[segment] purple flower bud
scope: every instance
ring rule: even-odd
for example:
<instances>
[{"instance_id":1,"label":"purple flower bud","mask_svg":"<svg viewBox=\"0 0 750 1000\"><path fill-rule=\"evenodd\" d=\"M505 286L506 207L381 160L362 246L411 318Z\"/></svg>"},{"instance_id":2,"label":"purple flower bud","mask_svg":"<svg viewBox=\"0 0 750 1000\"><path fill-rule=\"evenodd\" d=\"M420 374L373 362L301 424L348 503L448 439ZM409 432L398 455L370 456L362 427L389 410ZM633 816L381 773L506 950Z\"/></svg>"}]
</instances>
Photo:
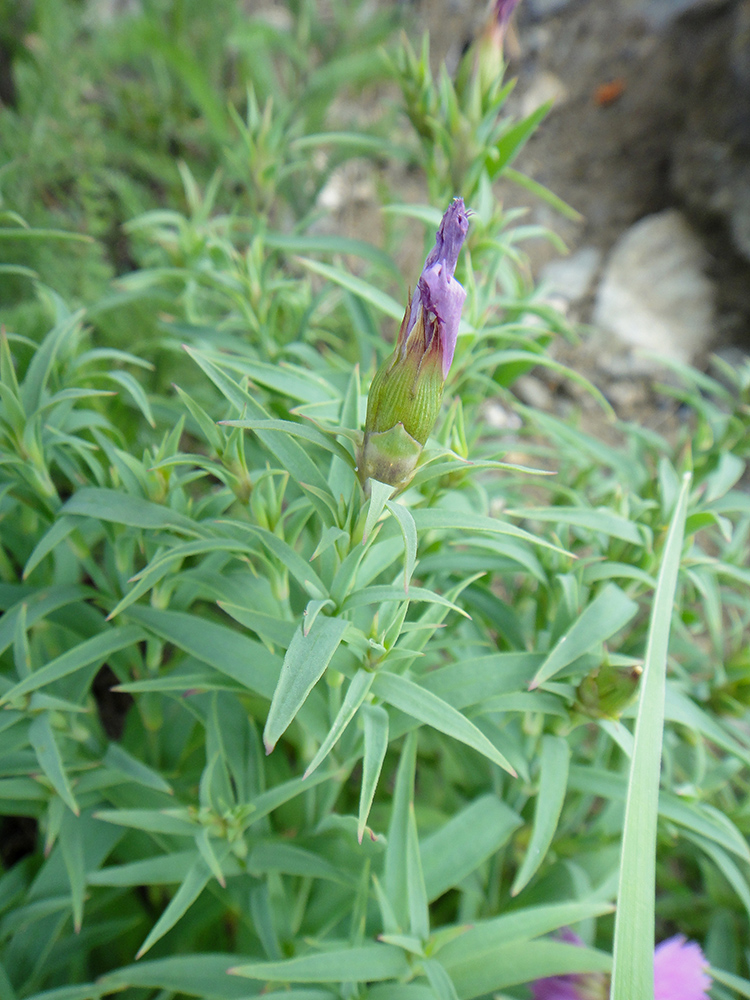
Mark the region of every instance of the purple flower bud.
<instances>
[{"instance_id":1,"label":"purple flower bud","mask_svg":"<svg viewBox=\"0 0 750 1000\"><path fill-rule=\"evenodd\" d=\"M454 277L458 256L468 231L468 215L462 198L456 198L444 215L436 235L436 243L427 257L413 297L406 332L407 337L417 322L421 308L424 314L425 328L428 333L427 348L436 334L440 341L443 379L447 377L454 356L461 313L466 294L463 287Z\"/></svg>"},{"instance_id":2,"label":"purple flower bud","mask_svg":"<svg viewBox=\"0 0 750 1000\"><path fill-rule=\"evenodd\" d=\"M497 23L501 30L504 31L514 11L520 0L495 0L494 9L494 15Z\"/></svg>"},{"instance_id":3,"label":"purple flower bud","mask_svg":"<svg viewBox=\"0 0 750 1000\"><path fill-rule=\"evenodd\" d=\"M454 277L457 260L468 230L468 215L462 199L457 197L446 211L436 235L435 245L428 255L414 293L408 303L394 351L377 372L370 387L364 441L358 455L358 469L361 482L367 493L370 477L403 489L411 481L422 449L438 416L445 381L454 356L462 307L467 293Z\"/></svg>"}]
</instances>

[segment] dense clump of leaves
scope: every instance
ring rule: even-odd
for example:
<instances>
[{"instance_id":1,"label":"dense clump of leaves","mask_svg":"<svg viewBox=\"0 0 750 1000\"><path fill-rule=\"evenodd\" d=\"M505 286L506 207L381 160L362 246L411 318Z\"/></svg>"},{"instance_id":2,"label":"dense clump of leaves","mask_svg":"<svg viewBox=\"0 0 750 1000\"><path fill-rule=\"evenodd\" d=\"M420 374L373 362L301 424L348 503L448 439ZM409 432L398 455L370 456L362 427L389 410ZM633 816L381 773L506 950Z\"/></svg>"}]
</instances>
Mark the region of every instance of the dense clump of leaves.
<instances>
[{"instance_id":1,"label":"dense clump of leaves","mask_svg":"<svg viewBox=\"0 0 750 1000\"><path fill-rule=\"evenodd\" d=\"M719 981L748 996L746 941L750 903L747 792L748 543L750 503L744 490L750 375L742 370L713 378L682 369L674 394L691 419L676 442L613 420L607 444L555 416L518 405L509 389L518 373L553 362L544 349L564 325L522 275L517 241L530 232L498 209L491 188L535 124L501 117L508 89L472 90L469 62L455 86L405 46L392 59L413 129L402 141L438 198L453 177L476 211L459 277L470 292L443 412L410 487L398 496L377 481L366 501L354 470L365 405L359 373L389 349L380 338L381 319L398 323L403 309L386 289L401 282L389 252L312 227L314 195L293 182L308 150L367 148L366 137L318 132L334 85L360 82L375 67L375 27L363 62L353 34L328 38L300 3L287 30L253 22L239 51L253 53L254 91L235 125L250 168L235 204L230 181L182 166L182 195L128 223L143 263L76 311L20 258L5 265L23 291L23 309L10 313L0 341L0 705L0 810L8 823L35 822L37 842L0 876L0 992L21 999L60 987L66 1000L200 996L220 1000L277 992L293 997L415 1000L525 995L523 984L542 975L610 970L613 904L620 884L615 991L642 981L653 936L677 929L704 942ZM163 36L166 23L148 11L127 30L194 88L198 126L224 142L209 60L205 88ZM522 428L499 436L482 422L482 402L491 391L518 413ZM4 231L50 254L68 234L40 230L9 213ZM390 216L435 229L443 207L392 205ZM548 935L574 923L590 947L574 947ZM310 42L335 61L309 61ZM386 157L389 146L372 134L369 148ZM127 351L111 342L128 323ZM272 82L285 98L271 104Z\"/></svg>"}]
</instances>

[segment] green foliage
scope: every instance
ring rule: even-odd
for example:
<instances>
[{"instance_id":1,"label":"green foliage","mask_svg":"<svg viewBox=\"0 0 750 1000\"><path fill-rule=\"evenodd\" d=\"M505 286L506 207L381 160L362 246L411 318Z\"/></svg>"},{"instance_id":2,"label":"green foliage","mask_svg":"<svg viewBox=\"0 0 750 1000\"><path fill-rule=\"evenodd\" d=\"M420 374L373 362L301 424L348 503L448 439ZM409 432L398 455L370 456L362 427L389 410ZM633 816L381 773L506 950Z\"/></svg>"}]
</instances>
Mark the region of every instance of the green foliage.
<instances>
[{"instance_id":1,"label":"green foliage","mask_svg":"<svg viewBox=\"0 0 750 1000\"><path fill-rule=\"evenodd\" d=\"M679 930L702 941L725 989L747 996L750 902L748 680L750 503L745 489L750 370L678 371L669 393L687 416L673 439L617 422L598 392L607 442L558 417L519 405L509 390L519 373L552 362L544 349L566 327L524 278L519 241L530 232L499 210L491 186L537 123L498 116L507 88L472 75L472 52L454 84L405 46L389 52L412 127L399 150L375 135L325 131L335 94L379 78L390 21L342 2L324 23L311 2L290 3L286 27L240 16L238 4L220 3L209 23L194 3L144 4L143 13L85 36L91 78L114 59L113 93L83 106L75 76L78 7L39 2L30 11L54 58L19 68L18 134L25 115L44 133L62 103L73 102L48 171L7 172L2 275L15 288L0 346L0 850L24 817L38 838L19 861L6 855L0 881L0 993L11 998L241 998L278 992L297 1000L423 1000L526 995L524 983L547 974L610 970L615 900L620 887L615 988L624 997L647 988L652 940ZM315 195L335 164L354 151L382 158L407 151L425 170L432 206L387 205L393 225L437 226L445 198L461 192L477 212L459 277L470 292L443 410L410 487L397 497L379 482L363 497L354 463L366 405L360 381L389 350L379 334L404 312L392 250L316 230ZM116 129L86 170L109 190L114 160L137 196L106 216L104 230L126 216L137 266L104 289L92 266L74 288L59 248L74 246L54 222L100 238L103 231L74 188L67 212L30 214L34 190L57 190L79 147L99 141L104 117L144 108L131 143ZM523 419L520 432L498 436L481 419L487 394L497 395ZM168 154L171 138L196 151L177 168ZM553 932L574 924L588 946L571 947ZM220 88L230 51L236 61L228 92ZM41 84L60 73L55 94Z\"/></svg>"}]
</instances>

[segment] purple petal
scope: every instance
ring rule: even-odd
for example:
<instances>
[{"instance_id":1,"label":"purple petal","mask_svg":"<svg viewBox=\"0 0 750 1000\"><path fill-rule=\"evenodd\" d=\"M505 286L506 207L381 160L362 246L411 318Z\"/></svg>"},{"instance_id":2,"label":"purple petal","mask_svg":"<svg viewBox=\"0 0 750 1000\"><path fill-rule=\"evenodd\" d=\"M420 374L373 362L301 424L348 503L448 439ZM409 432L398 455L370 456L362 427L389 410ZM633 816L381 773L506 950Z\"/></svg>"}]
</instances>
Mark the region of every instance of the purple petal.
<instances>
[{"instance_id":1,"label":"purple petal","mask_svg":"<svg viewBox=\"0 0 750 1000\"><path fill-rule=\"evenodd\" d=\"M608 995L607 979L602 973L581 973L560 975L537 980L530 984L534 1000L601 1000ZM562 927L555 934L555 939L578 946L585 946L584 941L568 927Z\"/></svg>"},{"instance_id":2,"label":"purple petal","mask_svg":"<svg viewBox=\"0 0 750 1000\"><path fill-rule=\"evenodd\" d=\"M463 286L453 278L459 254L468 230L469 221L463 199L459 197L453 201L444 215L436 235L436 241L427 258L412 298L409 318L403 339L402 351L406 351L406 342L422 310L428 338L432 336L433 322L437 320L437 332L441 342L443 378L447 377L454 356L462 307L466 296Z\"/></svg>"},{"instance_id":3,"label":"purple petal","mask_svg":"<svg viewBox=\"0 0 750 1000\"><path fill-rule=\"evenodd\" d=\"M655 1000L708 1000L708 991L712 981L706 970L708 963L699 945L695 942L689 941L682 935L678 935L661 943L656 947L654 955Z\"/></svg>"},{"instance_id":4,"label":"purple petal","mask_svg":"<svg viewBox=\"0 0 750 1000\"><path fill-rule=\"evenodd\" d=\"M442 359L443 377L446 378L454 357L462 308L467 293L462 285L452 277L441 263L436 263L423 271L418 288L421 302L426 314L434 316L437 320L437 330L442 343Z\"/></svg>"},{"instance_id":5,"label":"purple petal","mask_svg":"<svg viewBox=\"0 0 750 1000\"><path fill-rule=\"evenodd\" d=\"M495 17L498 24L503 30L506 27L515 8L518 4L520 0L496 0L494 8Z\"/></svg>"},{"instance_id":6,"label":"purple petal","mask_svg":"<svg viewBox=\"0 0 750 1000\"><path fill-rule=\"evenodd\" d=\"M436 243L426 258L424 268L426 269L439 262L444 265L450 277L454 274L457 262L458 256L468 231L469 221L463 199L459 197L452 202L443 217L436 235Z\"/></svg>"},{"instance_id":7,"label":"purple petal","mask_svg":"<svg viewBox=\"0 0 750 1000\"><path fill-rule=\"evenodd\" d=\"M531 989L534 1000L583 1000L578 988L578 976L565 975L536 980L531 985Z\"/></svg>"}]
</instances>

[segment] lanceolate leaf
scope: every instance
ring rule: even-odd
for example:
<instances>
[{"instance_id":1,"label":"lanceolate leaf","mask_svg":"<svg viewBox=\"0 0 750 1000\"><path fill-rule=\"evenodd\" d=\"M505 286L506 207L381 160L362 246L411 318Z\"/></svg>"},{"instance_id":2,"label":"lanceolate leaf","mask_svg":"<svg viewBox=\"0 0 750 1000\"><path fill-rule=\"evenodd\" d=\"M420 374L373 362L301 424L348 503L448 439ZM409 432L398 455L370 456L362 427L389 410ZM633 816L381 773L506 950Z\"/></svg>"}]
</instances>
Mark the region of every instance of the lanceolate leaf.
<instances>
[{"instance_id":1,"label":"lanceolate leaf","mask_svg":"<svg viewBox=\"0 0 750 1000\"><path fill-rule=\"evenodd\" d=\"M296 631L285 657L264 730L263 738L267 753L271 752L279 739L297 714L315 684L322 675L339 645L349 623L342 619L320 616L307 636L300 625Z\"/></svg>"},{"instance_id":2,"label":"lanceolate leaf","mask_svg":"<svg viewBox=\"0 0 750 1000\"><path fill-rule=\"evenodd\" d=\"M189 870L179 888L139 949L136 958L140 958L144 954L177 923L187 910L196 900L212 876L211 870L202 857L198 857ZM225 845L222 853L224 857L228 851L228 845Z\"/></svg>"},{"instance_id":3,"label":"lanceolate leaf","mask_svg":"<svg viewBox=\"0 0 750 1000\"><path fill-rule=\"evenodd\" d=\"M522 864L518 871L511 890L511 895L516 896L531 879L540 866L552 841L561 811L566 791L570 752L569 744L564 738L545 734L542 741L542 748L539 789L536 800L532 835Z\"/></svg>"},{"instance_id":4,"label":"lanceolate leaf","mask_svg":"<svg viewBox=\"0 0 750 1000\"><path fill-rule=\"evenodd\" d=\"M359 670L351 681L340 709L332 725L330 732L306 770L304 776L305 778L314 771L326 757L341 736L367 695L375 675L365 670Z\"/></svg>"},{"instance_id":5,"label":"lanceolate leaf","mask_svg":"<svg viewBox=\"0 0 750 1000\"><path fill-rule=\"evenodd\" d=\"M381 706L364 704L361 712L364 730L364 750L357 831L359 843L361 843L387 749L389 736L389 727L388 712Z\"/></svg>"},{"instance_id":6,"label":"lanceolate leaf","mask_svg":"<svg viewBox=\"0 0 750 1000\"><path fill-rule=\"evenodd\" d=\"M387 672L380 672L376 676L372 691L386 701L407 714L468 745L516 777L516 772L507 760L477 727L452 706L421 686L401 676Z\"/></svg>"},{"instance_id":7,"label":"lanceolate leaf","mask_svg":"<svg viewBox=\"0 0 750 1000\"><path fill-rule=\"evenodd\" d=\"M63 758L50 722L50 713L42 712L34 719L29 729L29 739L42 769L57 793L75 814L79 815L79 808L73 794L68 776L65 769Z\"/></svg>"},{"instance_id":8,"label":"lanceolate leaf","mask_svg":"<svg viewBox=\"0 0 750 1000\"><path fill-rule=\"evenodd\" d=\"M34 672L7 691L0 700L0 704L11 701L54 682L96 662L102 662L113 653L141 641L143 637L143 631L133 625L120 628L111 628L81 643Z\"/></svg>"},{"instance_id":9,"label":"lanceolate leaf","mask_svg":"<svg viewBox=\"0 0 750 1000\"><path fill-rule=\"evenodd\" d=\"M626 596L623 591L614 584L609 584L597 596L555 646L537 672L530 686L536 688L585 653L598 646L621 629L634 617L638 610L638 604Z\"/></svg>"},{"instance_id":10,"label":"lanceolate leaf","mask_svg":"<svg viewBox=\"0 0 750 1000\"><path fill-rule=\"evenodd\" d=\"M237 966L229 970L232 974L262 981L274 981L298 983L345 982L358 982L379 981L398 978L407 974L408 966L404 953L401 949L385 944L372 943L356 947L331 947L325 951L277 962L253 962Z\"/></svg>"}]
</instances>

